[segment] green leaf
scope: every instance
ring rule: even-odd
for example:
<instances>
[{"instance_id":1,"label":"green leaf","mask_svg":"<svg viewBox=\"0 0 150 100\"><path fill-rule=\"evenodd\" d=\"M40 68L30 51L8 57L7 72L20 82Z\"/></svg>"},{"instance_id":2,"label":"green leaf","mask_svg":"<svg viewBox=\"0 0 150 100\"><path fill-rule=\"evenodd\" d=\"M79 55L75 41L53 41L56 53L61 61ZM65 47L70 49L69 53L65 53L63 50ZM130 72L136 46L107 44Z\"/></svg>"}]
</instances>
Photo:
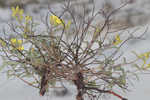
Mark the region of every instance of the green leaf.
<instances>
[{"instance_id":1,"label":"green leaf","mask_svg":"<svg viewBox=\"0 0 150 100\"><path fill-rule=\"evenodd\" d=\"M87 85L92 86L96 86L96 82L95 81L91 81L87 83L89 84Z\"/></svg>"}]
</instances>

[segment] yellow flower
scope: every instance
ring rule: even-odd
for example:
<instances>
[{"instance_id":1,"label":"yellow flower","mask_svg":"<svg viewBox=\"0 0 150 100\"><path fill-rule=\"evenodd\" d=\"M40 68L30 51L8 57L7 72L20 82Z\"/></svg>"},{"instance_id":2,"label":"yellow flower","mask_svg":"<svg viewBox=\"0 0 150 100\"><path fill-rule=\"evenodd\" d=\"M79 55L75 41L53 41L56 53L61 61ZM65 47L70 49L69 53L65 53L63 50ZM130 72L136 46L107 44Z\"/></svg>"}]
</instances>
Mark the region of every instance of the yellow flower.
<instances>
[{"instance_id":1,"label":"yellow flower","mask_svg":"<svg viewBox=\"0 0 150 100\"><path fill-rule=\"evenodd\" d=\"M12 7L11 10L12 8L12 17L17 18L15 19L21 21L23 18L23 13L24 13L23 9L20 9L19 6L16 6L16 8Z\"/></svg>"},{"instance_id":2,"label":"yellow flower","mask_svg":"<svg viewBox=\"0 0 150 100\"><path fill-rule=\"evenodd\" d=\"M10 40L12 44L16 44L17 40L16 38L13 38Z\"/></svg>"},{"instance_id":3,"label":"yellow flower","mask_svg":"<svg viewBox=\"0 0 150 100\"><path fill-rule=\"evenodd\" d=\"M15 17L16 17L17 14L19 10L19 9L18 5L16 8L12 7L11 10L12 8L12 16Z\"/></svg>"},{"instance_id":4,"label":"yellow flower","mask_svg":"<svg viewBox=\"0 0 150 100\"><path fill-rule=\"evenodd\" d=\"M143 61L143 64L142 66L143 68L149 58L150 56L150 52L146 52L140 55L137 56ZM150 64L147 64L147 67L150 67Z\"/></svg>"},{"instance_id":5,"label":"yellow flower","mask_svg":"<svg viewBox=\"0 0 150 100\"><path fill-rule=\"evenodd\" d=\"M25 20L27 23L32 20L32 17L31 16L27 16L26 15Z\"/></svg>"},{"instance_id":6,"label":"yellow flower","mask_svg":"<svg viewBox=\"0 0 150 100\"><path fill-rule=\"evenodd\" d=\"M15 39L17 38L13 38L10 40L13 45L22 45L22 42L24 41L20 40Z\"/></svg>"},{"instance_id":7,"label":"yellow flower","mask_svg":"<svg viewBox=\"0 0 150 100\"><path fill-rule=\"evenodd\" d=\"M24 48L23 46L19 46L17 49L21 51L25 49Z\"/></svg>"},{"instance_id":8,"label":"yellow flower","mask_svg":"<svg viewBox=\"0 0 150 100\"><path fill-rule=\"evenodd\" d=\"M147 53L144 53L145 58L148 59L150 55L150 52L145 52Z\"/></svg>"},{"instance_id":9,"label":"yellow flower","mask_svg":"<svg viewBox=\"0 0 150 100\"><path fill-rule=\"evenodd\" d=\"M62 20L57 17L58 16L53 15L51 16L50 17L50 21L51 25L53 25L57 26L61 24L62 24Z\"/></svg>"},{"instance_id":10,"label":"yellow flower","mask_svg":"<svg viewBox=\"0 0 150 100\"><path fill-rule=\"evenodd\" d=\"M141 58L145 57L145 59L148 59L150 56L150 52L146 52L144 53L140 55L139 54L139 58Z\"/></svg>"},{"instance_id":11,"label":"yellow flower","mask_svg":"<svg viewBox=\"0 0 150 100\"><path fill-rule=\"evenodd\" d=\"M17 40L18 45L19 44L22 44L22 40Z\"/></svg>"},{"instance_id":12,"label":"yellow flower","mask_svg":"<svg viewBox=\"0 0 150 100\"><path fill-rule=\"evenodd\" d=\"M113 43L115 45L117 45L121 43L123 41L119 38L121 37L117 34L115 37L115 39Z\"/></svg>"}]
</instances>

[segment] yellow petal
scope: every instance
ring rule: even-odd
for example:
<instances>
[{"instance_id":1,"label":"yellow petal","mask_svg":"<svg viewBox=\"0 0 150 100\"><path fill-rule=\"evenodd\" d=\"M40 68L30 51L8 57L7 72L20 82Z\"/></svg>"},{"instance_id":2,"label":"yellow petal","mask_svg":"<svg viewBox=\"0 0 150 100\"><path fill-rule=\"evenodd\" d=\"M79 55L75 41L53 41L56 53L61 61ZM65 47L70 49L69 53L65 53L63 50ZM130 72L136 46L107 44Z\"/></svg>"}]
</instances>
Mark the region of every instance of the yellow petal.
<instances>
[{"instance_id":1,"label":"yellow petal","mask_svg":"<svg viewBox=\"0 0 150 100\"><path fill-rule=\"evenodd\" d=\"M62 23L60 19L57 19L55 20L57 24L61 24Z\"/></svg>"},{"instance_id":2,"label":"yellow petal","mask_svg":"<svg viewBox=\"0 0 150 100\"><path fill-rule=\"evenodd\" d=\"M123 41L119 38L121 37L117 34L115 37L115 39L113 43L115 45L117 45L121 43Z\"/></svg>"},{"instance_id":3,"label":"yellow petal","mask_svg":"<svg viewBox=\"0 0 150 100\"><path fill-rule=\"evenodd\" d=\"M21 51L25 49L24 48L23 46L19 46L17 49Z\"/></svg>"},{"instance_id":4,"label":"yellow petal","mask_svg":"<svg viewBox=\"0 0 150 100\"><path fill-rule=\"evenodd\" d=\"M10 40L12 44L15 44L17 40L15 39L17 38L13 38Z\"/></svg>"},{"instance_id":5,"label":"yellow petal","mask_svg":"<svg viewBox=\"0 0 150 100\"><path fill-rule=\"evenodd\" d=\"M18 45L19 44L22 44L22 40L17 40Z\"/></svg>"},{"instance_id":6,"label":"yellow petal","mask_svg":"<svg viewBox=\"0 0 150 100\"><path fill-rule=\"evenodd\" d=\"M19 8L19 6L16 6L16 8L12 7L11 10L12 8L12 17L17 18L15 19L20 21L24 18L23 17L24 10Z\"/></svg>"},{"instance_id":7,"label":"yellow petal","mask_svg":"<svg viewBox=\"0 0 150 100\"><path fill-rule=\"evenodd\" d=\"M30 16L26 16L25 18L26 22L33 20L32 19L32 17Z\"/></svg>"},{"instance_id":8,"label":"yellow petal","mask_svg":"<svg viewBox=\"0 0 150 100\"><path fill-rule=\"evenodd\" d=\"M20 9L18 12L18 16L20 19L21 21L23 18L23 11L24 13L23 9Z\"/></svg>"},{"instance_id":9,"label":"yellow petal","mask_svg":"<svg viewBox=\"0 0 150 100\"><path fill-rule=\"evenodd\" d=\"M16 15L16 11L14 7L11 8L12 12L12 17L15 17Z\"/></svg>"},{"instance_id":10,"label":"yellow petal","mask_svg":"<svg viewBox=\"0 0 150 100\"><path fill-rule=\"evenodd\" d=\"M50 24L52 24L53 26L54 22L53 16L50 16Z\"/></svg>"},{"instance_id":11,"label":"yellow petal","mask_svg":"<svg viewBox=\"0 0 150 100\"><path fill-rule=\"evenodd\" d=\"M149 54L145 53L144 55L147 60L149 58Z\"/></svg>"},{"instance_id":12,"label":"yellow petal","mask_svg":"<svg viewBox=\"0 0 150 100\"><path fill-rule=\"evenodd\" d=\"M16 9L15 9L17 13L19 10L19 6L16 6Z\"/></svg>"},{"instance_id":13,"label":"yellow petal","mask_svg":"<svg viewBox=\"0 0 150 100\"><path fill-rule=\"evenodd\" d=\"M60 20L57 16L53 15L51 16L50 17L50 21L51 25L55 25L56 26L62 24L61 18Z\"/></svg>"},{"instance_id":14,"label":"yellow petal","mask_svg":"<svg viewBox=\"0 0 150 100\"><path fill-rule=\"evenodd\" d=\"M24 11L23 9L20 9L18 13L21 15L23 15Z\"/></svg>"},{"instance_id":15,"label":"yellow petal","mask_svg":"<svg viewBox=\"0 0 150 100\"><path fill-rule=\"evenodd\" d=\"M120 36L117 34L115 38L116 40L120 41Z\"/></svg>"}]
</instances>

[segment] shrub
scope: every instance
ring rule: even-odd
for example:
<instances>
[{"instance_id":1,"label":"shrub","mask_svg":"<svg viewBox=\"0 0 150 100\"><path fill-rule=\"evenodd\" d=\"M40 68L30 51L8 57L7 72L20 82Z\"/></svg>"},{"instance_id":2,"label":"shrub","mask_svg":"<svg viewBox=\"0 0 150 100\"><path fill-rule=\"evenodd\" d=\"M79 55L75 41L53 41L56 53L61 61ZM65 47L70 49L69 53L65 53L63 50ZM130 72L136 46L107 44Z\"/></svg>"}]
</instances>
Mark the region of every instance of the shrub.
<instances>
[{"instance_id":1,"label":"shrub","mask_svg":"<svg viewBox=\"0 0 150 100\"><path fill-rule=\"evenodd\" d=\"M34 20L34 17L24 14L24 10L17 6L12 8L12 16L15 20L10 25L11 33L3 31L4 35L0 37L1 52L1 56L3 59L3 64L0 69L7 67L7 77L16 77L20 79L29 85L40 89L40 95L44 96L46 92L50 88L56 88L58 87L56 83L60 83L64 81L69 82L77 87L77 93L76 100L84 100L87 96L87 98L96 99L101 97L106 94L107 95L111 94L123 100L127 100L114 91L116 88L120 88L120 91L128 91L128 80L132 77L137 77L138 79L137 73L143 71L147 71L150 65L145 63L149 59L150 52L146 52L142 54L137 54L136 52L132 52L137 56L131 61L127 61L129 60L122 55L124 54L120 52L122 47L125 43L131 39L140 39L144 33L140 37L135 37L133 33L130 31L128 37L123 37L123 33L128 34L124 31L127 29L118 29L112 32L111 26L113 26L113 21L112 17L116 12L126 5L125 4L109 13L107 13L101 9L97 13L94 9L95 7L93 3L93 9L91 13L86 16L85 11L80 17L76 15L73 11L71 2L65 3L63 11L58 15L49 9L51 14L48 13L44 21ZM143 65L138 65L137 61L144 61ZM65 19L66 16L69 16L69 20ZM101 20L99 24L99 20Z\"/></svg>"}]
</instances>

